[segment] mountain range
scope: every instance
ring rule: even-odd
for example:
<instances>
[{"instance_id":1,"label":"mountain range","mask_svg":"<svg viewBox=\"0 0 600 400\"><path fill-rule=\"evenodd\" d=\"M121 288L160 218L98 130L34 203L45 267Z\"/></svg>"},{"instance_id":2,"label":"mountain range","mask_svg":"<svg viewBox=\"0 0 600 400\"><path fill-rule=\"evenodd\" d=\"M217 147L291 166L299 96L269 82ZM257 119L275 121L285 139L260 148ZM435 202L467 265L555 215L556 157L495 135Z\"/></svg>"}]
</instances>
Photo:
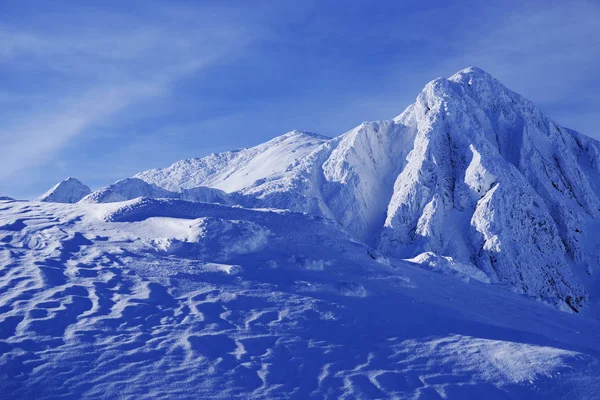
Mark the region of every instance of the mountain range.
<instances>
[{"instance_id":1,"label":"mountain range","mask_svg":"<svg viewBox=\"0 0 600 400\"><path fill-rule=\"evenodd\" d=\"M255 147L179 161L167 167L144 171L93 191L75 178L65 179L33 202L0 197L0 398L29 399L149 398L154 399L550 399L580 400L600 399L600 286L597 280L600 260L600 142L555 123L530 102L478 68L467 68L447 79L439 77L426 85L413 104L392 120L366 122L335 138L294 130Z\"/></svg>"},{"instance_id":2,"label":"mountain range","mask_svg":"<svg viewBox=\"0 0 600 400\"><path fill-rule=\"evenodd\" d=\"M335 138L295 130L255 147L178 161L169 167L145 171L87 195L81 202L106 202L128 200L138 197L179 198L195 201L215 201L249 207L279 208L326 217L334 221L353 238L371 246L387 256L409 259L429 265L461 265L462 271L483 272L491 282L576 312L590 303L590 293L595 294L595 273L598 269L600 240L595 240L593 234L600 210L600 143L595 140L557 124L526 99L503 86L499 81L480 69L471 66L446 79L438 78L426 85L413 104L397 117L386 121L366 122Z\"/></svg>"}]
</instances>

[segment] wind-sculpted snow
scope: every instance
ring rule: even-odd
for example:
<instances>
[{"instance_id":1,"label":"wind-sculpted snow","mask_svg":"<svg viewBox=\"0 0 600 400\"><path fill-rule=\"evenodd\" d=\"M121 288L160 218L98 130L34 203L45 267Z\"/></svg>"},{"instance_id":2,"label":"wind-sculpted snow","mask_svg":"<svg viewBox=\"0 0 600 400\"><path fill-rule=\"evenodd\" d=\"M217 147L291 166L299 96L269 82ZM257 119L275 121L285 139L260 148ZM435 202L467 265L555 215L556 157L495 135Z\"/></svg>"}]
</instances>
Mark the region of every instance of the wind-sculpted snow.
<instances>
[{"instance_id":1,"label":"wind-sculpted snow","mask_svg":"<svg viewBox=\"0 0 600 400\"><path fill-rule=\"evenodd\" d=\"M102 215L102 219L108 222L131 222L140 221L150 217L168 217L188 219L195 219L203 217L225 216L230 219L235 220L247 219L251 217L260 219L263 215L267 214L272 218L280 218L283 225L286 220L286 215L295 214L286 210L268 209L249 209L236 206L232 207L213 203L199 204L192 202L175 199L163 199L139 198L130 201L113 204L109 207L103 206L107 209ZM332 223L321 218L308 215L304 217L308 220L320 220L324 224L330 224Z\"/></svg>"},{"instance_id":2,"label":"wind-sculpted snow","mask_svg":"<svg viewBox=\"0 0 600 400\"><path fill-rule=\"evenodd\" d=\"M600 237L594 234L600 224L600 144L591 138L562 127L547 117L529 101L508 89L488 74L478 68L468 68L447 79L439 78L427 84L414 103L393 120L364 123L342 135L332 139L302 132L294 131L252 148L178 162L167 168L142 172L135 176L154 188L114 199L125 200L140 196L196 199L185 194L200 186L226 191L214 195L199 189L197 200L253 207L277 208L326 217L336 222L355 239L376 248L385 255L411 259L425 253L433 253L438 260L451 259L454 264L442 262L435 264L453 274L452 265L460 265L468 270L479 269L489 281L553 304L562 309L577 312L600 298L600 286L595 278L600 272ZM93 194L96 202L103 202L104 197Z\"/></svg>"},{"instance_id":3,"label":"wind-sculpted snow","mask_svg":"<svg viewBox=\"0 0 600 400\"><path fill-rule=\"evenodd\" d=\"M91 192L90 188L75 178L70 177L58 183L38 199L38 201L45 202L72 203L76 203Z\"/></svg>"},{"instance_id":4,"label":"wind-sculpted snow","mask_svg":"<svg viewBox=\"0 0 600 400\"><path fill-rule=\"evenodd\" d=\"M600 391L598 362L600 323L583 315L568 314L515 293L472 280L468 283L379 255L377 251L351 240L326 219L279 210L257 210L172 199L140 199L110 204L67 204L0 201L0 398L23 399L163 398L167 399L378 398L595 399Z\"/></svg>"},{"instance_id":5,"label":"wind-sculpted snow","mask_svg":"<svg viewBox=\"0 0 600 400\"><path fill-rule=\"evenodd\" d=\"M421 265L446 274L454 275L468 282L472 279L479 281L479 282L490 283L488 276L482 271L469 263L458 262L449 257L442 257L430 252L426 252L406 261L409 261Z\"/></svg>"},{"instance_id":6,"label":"wind-sculpted snow","mask_svg":"<svg viewBox=\"0 0 600 400\"><path fill-rule=\"evenodd\" d=\"M225 192L217 189L206 187L196 187L188 189L183 189L179 192L171 192L137 178L129 178L118 181L113 184L93 192L81 199L81 203L110 203L136 199L141 197L150 198L167 198L180 199L190 201L215 203L224 204L234 204L233 199L228 196Z\"/></svg>"},{"instance_id":7,"label":"wind-sculpted snow","mask_svg":"<svg viewBox=\"0 0 600 400\"><path fill-rule=\"evenodd\" d=\"M182 189L180 197L183 200L200 202L213 203L233 205L235 203L234 199L233 199L224 192L218 189L206 187L195 187L188 189Z\"/></svg>"},{"instance_id":8,"label":"wind-sculpted snow","mask_svg":"<svg viewBox=\"0 0 600 400\"><path fill-rule=\"evenodd\" d=\"M116 182L106 187L91 193L80 200L83 203L105 203L125 201L141 197L168 198L178 198L180 194L166 190L155 185L136 178L128 178Z\"/></svg>"}]
</instances>

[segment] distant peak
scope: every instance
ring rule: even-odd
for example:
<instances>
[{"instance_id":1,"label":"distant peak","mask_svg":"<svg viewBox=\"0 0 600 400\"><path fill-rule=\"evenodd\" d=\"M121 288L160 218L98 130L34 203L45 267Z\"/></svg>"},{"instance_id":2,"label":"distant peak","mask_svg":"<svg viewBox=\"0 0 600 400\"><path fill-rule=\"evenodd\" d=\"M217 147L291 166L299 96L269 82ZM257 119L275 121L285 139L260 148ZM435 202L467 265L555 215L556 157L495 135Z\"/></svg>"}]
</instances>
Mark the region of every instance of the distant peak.
<instances>
[{"instance_id":1,"label":"distant peak","mask_svg":"<svg viewBox=\"0 0 600 400\"><path fill-rule=\"evenodd\" d=\"M439 92L437 91L447 92L453 85L451 83L472 86L482 83L486 86L503 86L500 82L487 72L477 67L471 66L459 71L447 79L442 77L439 77L431 81L425 85L424 90L426 92Z\"/></svg>"},{"instance_id":2,"label":"distant peak","mask_svg":"<svg viewBox=\"0 0 600 400\"><path fill-rule=\"evenodd\" d=\"M81 184L83 183L79 180L73 177L68 177L61 182L79 183Z\"/></svg>"},{"instance_id":3,"label":"distant peak","mask_svg":"<svg viewBox=\"0 0 600 400\"><path fill-rule=\"evenodd\" d=\"M58 183L61 184L68 183L75 184L79 184L83 185L83 183L79 180L73 177L68 177L66 178L60 182Z\"/></svg>"},{"instance_id":4,"label":"distant peak","mask_svg":"<svg viewBox=\"0 0 600 400\"><path fill-rule=\"evenodd\" d=\"M37 200L43 202L73 203L78 201L83 197L91 192L90 188L77 179L69 176L54 186Z\"/></svg>"}]
</instances>

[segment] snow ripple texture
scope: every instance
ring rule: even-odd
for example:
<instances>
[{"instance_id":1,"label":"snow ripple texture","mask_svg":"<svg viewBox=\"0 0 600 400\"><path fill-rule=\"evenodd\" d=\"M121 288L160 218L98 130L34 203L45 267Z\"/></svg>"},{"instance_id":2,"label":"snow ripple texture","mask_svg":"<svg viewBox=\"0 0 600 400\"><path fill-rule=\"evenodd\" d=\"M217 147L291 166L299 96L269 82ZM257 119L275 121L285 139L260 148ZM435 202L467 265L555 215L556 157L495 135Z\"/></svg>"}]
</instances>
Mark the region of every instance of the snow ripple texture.
<instances>
[{"instance_id":1,"label":"snow ripple texture","mask_svg":"<svg viewBox=\"0 0 600 400\"><path fill-rule=\"evenodd\" d=\"M467 398L592 399L600 393L598 364L600 325L597 320L563 312L516 294L476 281L467 282L424 269L393 258L386 259L375 250L348 238L331 220L287 211L245 208L170 199L141 199L109 204L62 204L1 201L0 210L0 397L19 399L128 399L161 398L244 399Z\"/></svg>"}]
</instances>

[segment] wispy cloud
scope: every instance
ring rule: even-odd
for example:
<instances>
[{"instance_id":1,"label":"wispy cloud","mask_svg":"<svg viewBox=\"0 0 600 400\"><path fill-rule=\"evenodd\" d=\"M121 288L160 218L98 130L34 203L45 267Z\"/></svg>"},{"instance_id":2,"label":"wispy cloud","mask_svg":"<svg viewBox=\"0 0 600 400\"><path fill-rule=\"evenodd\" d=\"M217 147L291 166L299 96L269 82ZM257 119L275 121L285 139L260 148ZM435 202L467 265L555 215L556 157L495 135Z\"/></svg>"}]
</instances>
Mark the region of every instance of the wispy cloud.
<instances>
[{"instance_id":1,"label":"wispy cloud","mask_svg":"<svg viewBox=\"0 0 600 400\"><path fill-rule=\"evenodd\" d=\"M51 77L49 82L22 83L18 91L2 93L0 100L9 110L12 103L20 102L19 113L0 112L0 136L3 141L0 163L0 181L8 178L23 170L49 161L73 138L86 132L88 128L115 115L129 107L165 96L176 81L237 55L260 34L261 30L221 19L218 24L211 21L211 9L171 9L159 8L143 18L102 13L74 13L57 15L42 25L16 26L0 23L0 68L6 68L16 74L26 73L30 76Z\"/></svg>"},{"instance_id":2,"label":"wispy cloud","mask_svg":"<svg viewBox=\"0 0 600 400\"><path fill-rule=\"evenodd\" d=\"M563 2L558 4L521 9L514 13L498 28L481 37L480 41L473 43L476 50L467 55L498 70L498 73L512 79L525 76L524 80L528 80L532 91L541 92L545 96L555 96L566 90L575 88L580 80L590 78L591 72L596 80L597 65L600 60L600 36L592 33L598 31L598 22L600 18L600 4L583 1ZM570 67L572 73L564 73L565 65ZM531 80L534 74L537 79Z\"/></svg>"}]
</instances>

